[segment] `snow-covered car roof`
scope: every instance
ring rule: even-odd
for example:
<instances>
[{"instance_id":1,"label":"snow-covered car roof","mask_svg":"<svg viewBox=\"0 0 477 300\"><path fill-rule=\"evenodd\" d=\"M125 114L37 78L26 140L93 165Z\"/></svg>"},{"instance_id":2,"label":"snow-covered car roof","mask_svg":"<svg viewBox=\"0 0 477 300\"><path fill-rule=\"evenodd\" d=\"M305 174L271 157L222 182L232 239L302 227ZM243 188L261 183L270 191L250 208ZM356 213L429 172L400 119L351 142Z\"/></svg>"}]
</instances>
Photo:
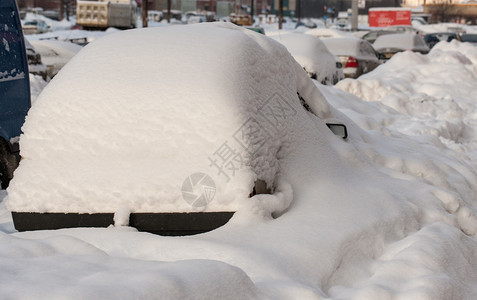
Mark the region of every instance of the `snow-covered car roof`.
<instances>
[{"instance_id":1,"label":"snow-covered car roof","mask_svg":"<svg viewBox=\"0 0 477 300\"><path fill-rule=\"evenodd\" d=\"M307 34L315 36L321 38L330 38L343 37L347 37L354 36L348 32L342 31L342 30L326 28L314 28L316 29L311 29L305 32L305 34Z\"/></svg>"},{"instance_id":2,"label":"snow-covered car roof","mask_svg":"<svg viewBox=\"0 0 477 300\"><path fill-rule=\"evenodd\" d=\"M66 212L89 213L126 211L143 212L236 211L248 196L259 178L275 191L281 188L277 182L281 166L302 142L315 140L305 135L322 131L324 136L335 138L324 124L317 126L302 106L296 92L308 101L313 111L323 119L335 118L324 97L284 47L274 40L228 23L202 23L193 25L147 28L117 32L99 39L83 48L62 70L43 91L29 112L20 141L22 160L9 189L7 204L10 211L29 212ZM197 181L205 183L197 190ZM313 153L321 146L315 145Z\"/></svg>"},{"instance_id":3,"label":"snow-covered car roof","mask_svg":"<svg viewBox=\"0 0 477 300\"><path fill-rule=\"evenodd\" d=\"M270 36L274 39L285 45L288 50L299 64L309 73L316 74L316 80L320 82L325 82L328 84L334 84L333 80L334 76L338 80L343 79L344 76L341 69L338 69L336 65L338 58L329 51L321 40L315 36L302 34L303 33L292 33L288 34L285 34Z\"/></svg>"},{"instance_id":4,"label":"snow-covered car roof","mask_svg":"<svg viewBox=\"0 0 477 300\"><path fill-rule=\"evenodd\" d=\"M403 51L408 50L425 53L429 52L429 48L422 37L416 34L408 33L398 33L400 34L387 35L379 36L373 44L373 46L378 52L385 49L395 49Z\"/></svg>"}]
</instances>

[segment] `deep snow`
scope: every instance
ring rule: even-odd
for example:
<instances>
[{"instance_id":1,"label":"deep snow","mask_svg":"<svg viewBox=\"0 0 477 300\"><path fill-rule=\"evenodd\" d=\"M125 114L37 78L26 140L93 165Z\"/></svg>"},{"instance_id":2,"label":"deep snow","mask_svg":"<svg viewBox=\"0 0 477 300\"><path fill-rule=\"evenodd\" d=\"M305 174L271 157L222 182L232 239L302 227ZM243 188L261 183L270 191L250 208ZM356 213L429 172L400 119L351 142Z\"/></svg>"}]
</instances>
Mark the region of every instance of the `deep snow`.
<instances>
[{"instance_id":1,"label":"deep snow","mask_svg":"<svg viewBox=\"0 0 477 300\"><path fill-rule=\"evenodd\" d=\"M345 79L332 88L316 84L337 116L346 121L350 135L346 142L320 133L319 119L310 137L319 140L319 148L312 149L313 142L302 144L286 167L283 177L293 191L293 200L289 209L274 220L264 208L264 196L255 197L225 226L209 233L187 237L164 237L138 232L128 227L114 227L103 229L72 229L16 233L9 213L4 207L6 192L1 191L0 216L0 288L3 298L117 298L236 299L259 298L284 299L475 299L477 295L477 243L476 194L477 190L475 121L477 77L477 48L456 42L441 42L427 55L406 52L397 55L374 71L356 80ZM42 88L39 77L33 77L34 92ZM41 96L34 105L41 106Z\"/></svg>"}]
</instances>

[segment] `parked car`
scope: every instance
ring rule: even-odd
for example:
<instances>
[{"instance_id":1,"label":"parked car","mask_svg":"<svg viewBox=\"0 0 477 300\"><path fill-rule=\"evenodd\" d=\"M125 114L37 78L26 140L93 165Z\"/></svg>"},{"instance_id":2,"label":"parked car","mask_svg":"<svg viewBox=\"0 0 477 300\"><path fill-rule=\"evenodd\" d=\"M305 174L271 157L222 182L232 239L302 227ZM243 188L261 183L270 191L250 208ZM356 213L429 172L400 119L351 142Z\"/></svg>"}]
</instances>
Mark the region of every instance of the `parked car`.
<instances>
[{"instance_id":1,"label":"parked car","mask_svg":"<svg viewBox=\"0 0 477 300\"><path fill-rule=\"evenodd\" d=\"M393 34L397 33L397 31L385 30L373 30L369 32L362 36L362 38L372 44L379 36L389 34Z\"/></svg>"},{"instance_id":2,"label":"parked car","mask_svg":"<svg viewBox=\"0 0 477 300\"><path fill-rule=\"evenodd\" d=\"M295 27L296 29L300 27L308 28L309 29L313 29L318 27L318 25L314 22L308 19L302 19L299 23L298 21Z\"/></svg>"},{"instance_id":3,"label":"parked car","mask_svg":"<svg viewBox=\"0 0 477 300\"><path fill-rule=\"evenodd\" d=\"M29 41L26 37L25 40L25 44L27 57L28 61L29 71L32 74L40 76L45 80L49 80L47 72L47 67L43 64L42 59L40 54L35 48Z\"/></svg>"},{"instance_id":4,"label":"parked car","mask_svg":"<svg viewBox=\"0 0 477 300\"><path fill-rule=\"evenodd\" d=\"M306 31L305 34L307 34L320 38L345 37L348 37L353 35L348 32L342 31L342 30L327 28L314 28L316 29L311 29Z\"/></svg>"},{"instance_id":5,"label":"parked car","mask_svg":"<svg viewBox=\"0 0 477 300\"><path fill-rule=\"evenodd\" d=\"M477 45L477 34L462 34L461 37L461 41L464 42L471 43L475 45Z\"/></svg>"},{"instance_id":6,"label":"parked car","mask_svg":"<svg viewBox=\"0 0 477 300\"><path fill-rule=\"evenodd\" d=\"M23 30L24 34L28 35L31 34L38 34L45 33L51 31L51 27L44 21L39 19L37 20L26 20L23 24Z\"/></svg>"},{"instance_id":7,"label":"parked car","mask_svg":"<svg viewBox=\"0 0 477 300\"><path fill-rule=\"evenodd\" d=\"M385 30L389 31L393 31L401 33L408 33L413 34L422 35L422 32L418 29L412 26L398 25L395 25L391 26L385 27Z\"/></svg>"},{"instance_id":8,"label":"parked car","mask_svg":"<svg viewBox=\"0 0 477 300\"><path fill-rule=\"evenodd\" d=\"M74 57L39 96L24 125L20 143L23 159L10 185L6 205L11 212L15 227L18 231L72 227L107 227L112 224L135 227L140 230L169 235L185 235L209 231L225 224L239 208L252 202L247 199L257 194L271 194L263 198L268 214L281 215L292 200L290 184L283 182L282 167L295 159L298 150L307 147L317 150L314 159L325 159L318 154L333 149L327 142L343 142L347 135L346 128L319 89L283 45L265 36L229 23L201 23L185 26L152 27L147 30L129 30L112 33L90 44Z\"/></svg>"},{"instance_id":9,"label":"parked car","mask_svg":"<svg viewBox=\"0 0 477 300\"><path fill-rule=\"evenodd\" d=\"M0 3L0 40L4 41L0 45L0 188L5 189L13 177L13 173L17 166L20 160L19 151L19 137L22 132L21 128L31 104L30 95L30 85L28 73L28 63L25 48L25 44L18 12L18 8L15 0L2 0Z\"/></svg>"},{"instance_id":10,"label":"parked car","mask_svg":"<svg viewBox=\"0 0 477 300\"><path fill-rule=\"evenodd\" d=\"M449 42L455 39L456 40L460 41L461 39L460 35L450 32L440 32L436 33L432 33L424 35L424 40L428 47L431 49L438 43L441 41L444 41Z\"/></svg>"},{"instance_id":11,"label":"parked car","mask_svg":"<svg viewBox=\"0 0 477 300\"><path fill-rule=\"evenodd\" d=\"M364 40L354 37L343 37L339 38L326 38L322 40L330 52L340 58L343 67L344 77L356 78L366 73L370 72L380 65L380 61L377 54L370 43Z\"/></svg>"},{"instance_id":12,"label":"parked car","mask_svg":"<svg viewBox=\"0 0 477 300\"><path fill-rule=\"evenodd\" d=\"M194 24L203 22L207 22L206 16L201 14L195 14L197 15L192 15L187 18L187 24Z\"/></svg>"},{"instance_id":13,"label":"parked car","mask_svg":"<svg viewBox=\"0 0 477 300\"><path fill-rule=\"evenodd\" d=\"M75 56L83 47L79 45L69 42L54 40L37 40L31 42L31 43L39 54L40 54L42 63L46 66L46 70L48 78L53 78L69 60Z\"/></svg>"},{"instance_id":14,"label":"parked car","mask_svg":"<svg viewBox=\"0 0 477 300\"><path fill-rule=\"evenodd\" d=\"M285 34L270 36L284 45L296 60L306 71L310 77L323 84L330 85L334 85L340 80L344 78L343 68L340 60L328 50L323 42L318 38L311 35L307 35L299 33L292 33L288 34Z\"/></svg>"},{"instance_id":15,"label":"parked car","mask_svg":"<svg viewBox=\"0 0 477 300\"><path fill-rule=\"evenodd\" d=\"M407 33L399 33L401 34L386 35L378 37L373 44L374 49L380 54L381 54L384 60L391 58L395 54L399 52L408 51L418 52L422 54L427 54L430 50L423 38L419 35Z\"/></svg>"}]
</instances>

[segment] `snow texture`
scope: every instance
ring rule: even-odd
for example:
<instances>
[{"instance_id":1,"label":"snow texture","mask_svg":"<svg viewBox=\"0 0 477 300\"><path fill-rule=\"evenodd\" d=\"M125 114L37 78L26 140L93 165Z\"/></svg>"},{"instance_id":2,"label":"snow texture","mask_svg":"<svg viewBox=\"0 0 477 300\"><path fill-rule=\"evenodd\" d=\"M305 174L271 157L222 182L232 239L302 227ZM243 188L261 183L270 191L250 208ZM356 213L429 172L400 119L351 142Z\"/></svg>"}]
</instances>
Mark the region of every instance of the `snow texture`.
<instances>
[{"instance_id":1,"label":"snow texture","mask_svg":"<svg viewBox=\"0 0 477 300\"><path fill-rule=\"evenodd\" d=\"M2 298L139 299L469 299L477 298L476 137L477 48L457 42L437 44L427 56L410 52L398 53L374 71L356 80L345 79L333 87L320 85L310 86L293 67L291 56L277 42L225 25L190 25L159 30L147 29L108 35L83 49L43 90L29 114L20 143L25 156L8 191L0 191L0 287ZM126 227L61 229L52 231L16 232L7 208L18 209L78 208L84 195L93 203L103 201L88 208L94 210L111 203L140 203L143 208L163 200L158 195L168 195L164 205L186 207L186 203L176 200L184 179L204 165L209 175L208 159L226 140L232 143L237 127L254 114L269 95L276 95L297 113L278 126L265 129L281 129L267 142L268 156L257 147L258 155L229 181L214 177L218 196L210 205L243 203L227 225L205 234L186 237L161 237ZM258 176L275 185L273 195L245 196ZM343 141L330 133L323 121L337 118L348 126L349 138ZM291 95L298 90L317 115L304 111ZM224 61L222 53L235 54L238 46L247 53ZM131 206L118 207L118 223ZM154 49L134 47L134 43L154 43ZM103 64L112 55L119 64ZM214 44L214 53L205 51L209 42ZM219 195L234 195L223 201ZM186 38L186 31L195 35Z\"/></svg>"}]
</instances>

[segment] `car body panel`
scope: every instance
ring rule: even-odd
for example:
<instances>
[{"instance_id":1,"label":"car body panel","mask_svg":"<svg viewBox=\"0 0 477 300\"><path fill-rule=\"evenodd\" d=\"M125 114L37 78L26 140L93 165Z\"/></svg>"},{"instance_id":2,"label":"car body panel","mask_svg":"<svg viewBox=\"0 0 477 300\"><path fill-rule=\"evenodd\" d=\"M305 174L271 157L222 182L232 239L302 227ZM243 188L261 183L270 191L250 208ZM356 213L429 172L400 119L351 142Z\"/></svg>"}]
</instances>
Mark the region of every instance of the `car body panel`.
<instances>
[{"instance_id":1,"label":"car body panel","mask_svg":"<svg viewBox=\"0 0 477 300\"><path fill-rule=\"evenodd\" d=\"M0 45L0 137L7 142L21 134L21 126L30 107L30 88L28 70L28 63L25 51L25 43L22 32L15 0L2 1L0 4L0 40L4 41Z\"/></svg>"},{"instance_id":2,"label":"car body panel","mask_svg":"<svg viewBox=\"0 0 477 300\"><path fill-rule=\"evenodd\" d=\"M459 41L461 40L461 36L456 33L448 32L440 32L436 33L432 33L424 35L424 40L427 45L428 45L429 49L432 49L435 45L441 41L444 41L449 42L455 39Z\"/></svg>"}]
</instances>

